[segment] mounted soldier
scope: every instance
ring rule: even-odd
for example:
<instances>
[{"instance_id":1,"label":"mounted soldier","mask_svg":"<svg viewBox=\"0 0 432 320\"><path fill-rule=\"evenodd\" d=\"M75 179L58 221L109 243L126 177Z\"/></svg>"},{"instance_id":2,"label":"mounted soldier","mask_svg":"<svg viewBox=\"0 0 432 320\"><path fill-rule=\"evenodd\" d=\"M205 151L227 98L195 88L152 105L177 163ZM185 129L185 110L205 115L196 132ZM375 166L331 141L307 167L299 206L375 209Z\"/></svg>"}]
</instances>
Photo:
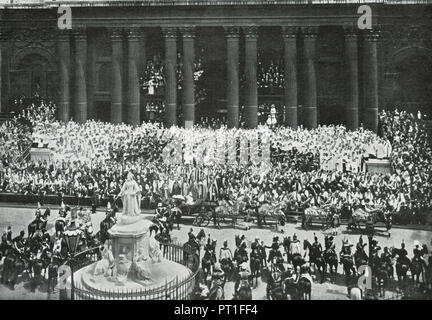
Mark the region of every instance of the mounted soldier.
<instances>
[{"instance_id":1,"label":"mounted soldier","mask_svg":"<svg viewBox=\"0 0 432 320\"><path fill-rule=\"evenodd\" d=\"M219 261L221 265L222 271L223 269L227 277L230 277L231 274L234 269L233 258L232 252L231 251L229 247L228 249L228 242L226 239L223 243L223 247L220 248L219 255Z\"/></svg>"},{"instance_id":2,"label":"mounted soldier","mask_svg":"<svg viewBox=\"0 0 432 320\"><path fill-rule=\"evenodd\" d=\"M252 291L251 286L249 280L250 276L250 272L248 271L248 267L246 262L245 262L239 265L239 271L237 279L235 283L234 290L234 299L239 300L252 300Z\"/></svg>"},{"instance_id":3,"label":"mounted soldier","mask_svg":"<svg viewBox=\"0 0 432 320\"><path fill-rule=\"evenodd\" d=\"M279 249L280 244L277 242L273 242L271 248L267 262L271 264L274 270L274 271L278 270L282 272L286 270L285 269L283 265L284 260L282 254Z\"/></svg>"},{"instance_id":4,"label":"mounted soldier","mask_svg":"<svg viewBox=\"0 0 432 320\"><path fill-rule=\"evenodd\" d=\"M246 242L243 241L240 245L240 247L235 250L234 255L234 260L236 261L237 265L238 266L239 266L243 263L248 262L249 258L248 259L248 254L246 250L247 247Z\"/></svg>"}]
</instances>

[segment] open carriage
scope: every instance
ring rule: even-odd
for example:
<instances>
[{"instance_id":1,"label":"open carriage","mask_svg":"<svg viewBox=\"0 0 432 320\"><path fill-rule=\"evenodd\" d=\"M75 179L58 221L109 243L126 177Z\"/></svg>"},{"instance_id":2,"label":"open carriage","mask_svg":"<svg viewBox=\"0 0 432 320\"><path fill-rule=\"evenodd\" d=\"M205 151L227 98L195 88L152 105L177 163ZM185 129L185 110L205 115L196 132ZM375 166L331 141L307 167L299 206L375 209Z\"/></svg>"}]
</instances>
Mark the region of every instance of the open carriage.
<instances>
[{"instance_id":1,"label":"open carriage","mask_svg":"<svg viewBox=\"0 0 432 320\"><path fill-rule=\"evenodd\" d=\"M347 229L353 231L357 231L364 232L369 234L373 234L378 231L383 232L390 238L390 230L392 226L392 219L390 214L385 214L384 208L380 207L375 207L377 208L371 209L356 208L353 212L351 217L348 223Z\"/></svg>"},{"instance_id":2,"label":"open carriage","mask_svg":"<svg viewBox=\"0 0 432 320\"><path fill-rule=\"evenodd\" d=\"M328 206L318 207L315 206L304 209L304 214L302 218L302 227L306 230L311 228L315 225L317 225L323 229L334 228L338 227L340 224L339 217L336 212L335 208L333 206L327 205Z\"/></svg>"}]
</instances>

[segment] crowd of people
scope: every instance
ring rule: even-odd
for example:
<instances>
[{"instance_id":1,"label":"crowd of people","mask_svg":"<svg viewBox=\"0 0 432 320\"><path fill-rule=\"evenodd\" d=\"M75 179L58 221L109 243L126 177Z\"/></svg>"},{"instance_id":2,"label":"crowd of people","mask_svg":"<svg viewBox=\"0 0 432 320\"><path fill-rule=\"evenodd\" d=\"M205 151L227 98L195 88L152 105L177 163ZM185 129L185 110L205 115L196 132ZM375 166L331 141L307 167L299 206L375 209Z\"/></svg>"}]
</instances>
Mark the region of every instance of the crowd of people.
<instances>
[{"instance_id":1,"label":"crowd of people","mask_svg":"<svg viewBox=\"0 0 432 320\"><path fill-rule=\"evenodd\" d=\"M191 130L174 127L167 129L156 123L144 123L138 127L121 124L104 123L91 120L83 124L72 122L64 123L53 120L54 106L43 104L37 107L33 104L22 116L29 120L31 130L21 131L17 118L3 124L0 134L9 144L2 145L3 150L0 187L2 192L40 194L59 194L86 197L108 198L119 190L128 171L134 172L142 189L144 199L150 200L155 197L167 198L180 194L184 196L192 194L194 199L207 199L237 201L240 197L261 203L284 203L287 210L299 210L312 206L331 204L340 209L344 206L367 206L385 208L390 212L430 207L432 196L430 185L432 153L427 143L424 130L415 117L404 112L380 113L382 138L362 128L348 132L344 126L321 126L312 130L278 127L272 130L263 125L253 130L220 128L216 129L198 126ZM19 146L30 140L40 142L50 148L52 155L51 161L37 163L8 161L13 154L19 154ZM364 171L364 158L391 158L394 172L386 174ZM238 157L243 139L248 143L249 157L240 162ZM177 154L177 161L169 161L171 155L186 150L188 154ZM265 162L264 150L269 147L269 162Z\"/></svg>"}]
</instances>

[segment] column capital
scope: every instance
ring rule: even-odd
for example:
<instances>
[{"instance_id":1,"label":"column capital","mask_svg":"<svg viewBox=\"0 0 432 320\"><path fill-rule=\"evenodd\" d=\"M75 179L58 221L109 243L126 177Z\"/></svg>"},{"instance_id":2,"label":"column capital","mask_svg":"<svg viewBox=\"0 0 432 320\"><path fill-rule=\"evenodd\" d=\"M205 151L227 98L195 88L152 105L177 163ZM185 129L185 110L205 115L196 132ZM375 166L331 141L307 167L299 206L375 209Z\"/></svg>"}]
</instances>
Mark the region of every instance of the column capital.
<instances>
[{"instance_id":1,"label":"column capital","mask_svg":"<svg viewBox=\"0 0 432 320\"><path fill-rule=\"evenodd\" d=\"M162 27L162 33L164 38L169 38L176 39L177 37L177 28L175 27Z\"/></svg>"},{"instance_id":2,"label":"column capital","mask_svg":"<svg viewBox=\"0 0 432 320\"><path fill-rule=\"evenodd\" d=\"M124 31L126 31L126 35L128 40L137 40L142 36L141 29L138 27L130 27L132 28L128 28Z\"/></svg>"},{"instance_id":3,"label":"column capital","mask_svg":"<svg viewBox=\"0 0 432 320\"><path fill-rule=\"evenodd\" d=\"M318 31L318 27L314 26L310 26L306 27L302 27L301 29L305 39L309 39L314 40L317 38Z\"/></svg>"},{"instance_id":4,"label":"column capital","mask_svg":"<svg viewBox=\"0 0 432 320\"><path fill-rule=\"evenodd\" d=\"M193 26L189 26L185 27L180 27L179 30L183 38L195 38L195 34L196 28Z\"/></svg>"},{"instance_id":5,"label":"column capital","mask_svg":"<svg viewBox=\"0 0 432 320\"><path fill-rule=\"evenodd\" d=\"M234 26L224 26L224 27L226 38L239 38L240 36L240 27Z\"/></svg>"},{"instance_id":6,"label":"column capital","mask_svg":"<svg viewBox=\"0 0 432 320\"><path fill-rule=\"evenodd\" d=\"M69 30L59 30L57 33L57 40L59 41L63 41L67 42L70 41L71 31ZM1 39L1 34L0 37Z\"/></svg>"},{"instance_id":7,"label":"column capital","mask_svg":"<svg viewBox=\"0 0 432 320\"><path fill-rule=\"evenodd\" d=\"M111 33L111 40L114 41L121 41L123 39L124 31L122 28L114 27L109 29Z\"/></svg>"},{"instance_id":8,"label":"column capital","mask_svg":"<svg viewBox=\"0 0 432 320\"><path fill-rule=\"evenodd\" d=\"M344 25L343 27L344 35L346 40L356 40L358 37L358 29L356 26L350 25Z\"/></svg>"},{"instance_id":9,"label":"column capital","mask_svg":"<svg viewBox=\"0 0 432 320\"><path fill-rule=\"evenodd\" d=\"M243 32L244 34L247 39L257 39L258 37L258 27L256 26L244 26L243 28L242 26Z\"/></svg>"},{"instance_id":10,"label":"column capital","mask_svg":"<svg viewBox=\"0 0 432 320\"><path fill-rule=\"evenodd\" d=\"M380 39L381 33L382 32L378 29L374 29L370 30L365 30L363 33L363 38L368 42L376 42Z\"/></svg>"},{"instance_id":11,"label":"column capital","mask_svg":"<svg viewBox=\"0 0 432 320\"><path fill-rule=\"evenodd\" d=\"M73 35L76 40L86 40L87 38L87 28L84 26L76 26L78 27L74 27L73 32L72 30Z\"/></svg>"},{"instance_id":12,"label":"column capital","mask_svg":"<svg viewBox=\"0 0 432 320\"><path fill-rule=\"evenodd\" d=\"M282 26L282 37L285 39L296 39L297 37L299 28L294 26Z\"/></svg>"}]
</instances>

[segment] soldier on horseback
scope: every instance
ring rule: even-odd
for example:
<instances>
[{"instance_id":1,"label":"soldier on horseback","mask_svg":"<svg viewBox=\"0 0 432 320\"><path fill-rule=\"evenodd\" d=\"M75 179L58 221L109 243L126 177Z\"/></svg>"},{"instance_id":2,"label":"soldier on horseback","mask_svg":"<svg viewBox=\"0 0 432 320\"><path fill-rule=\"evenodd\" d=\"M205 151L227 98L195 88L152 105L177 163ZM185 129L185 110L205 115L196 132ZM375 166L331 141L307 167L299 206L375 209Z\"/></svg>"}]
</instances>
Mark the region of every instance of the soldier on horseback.
<instances>
[{"instance_id":1,"label":"soldier on horseback","mask_svg":"<svg viewBox=\"0 0 432 320\"><path fill-rule=\"evenodd\" d=\"M363 242L363 239L361 235L358 242L356 245L356 251L354 255L355 264L357 268L362 264L366 264L368 260L368 257L364 249L367 244Z\"/></svg>"},{"instance_id":2,"label":"soldier on horseback","mask_svg":"<svg viewBox=\"0 0 432 320\"><path fill-rule=\"evenodd\" d=\"M333 243L334 237L332 236L325 236L325 252L330 253L335 253L335 244Z\"/></svg>"},{"instance_id":3,"label":"soldier on horseback","mask_svg":"<svg viewBox=\"0 0 432 320\"><path fill-rule=\"evenodd\" d=\"M213 267L213 270L211 284L212 282L211 288L212 286L211 292L213 289L213 288L218 286L223 287L225 282L225 273L222 269L220 263L216 262Z\"/></svg>"},{"instance_id":4,"label":"soldier on horseback","mask_svg":"<svg viewBox=\"0 0 432 320\"><path fill-rule=\"evenodd\" d=\"M246 249L247 247L246 242L243 241L240 245L239 248L236 249L234 253L234 260L236 261L237 265L238 266L239 266L243 263L247 262L248 260L248 255Z\"/></svg>"},{"instance_id":5,"label":"soldier on horseback","mask_svg":"<svg viewBox=\"0 0 432 320\"><path fill-rule=\"evenodd\" d=\"M352 252L352 248L353 244L348 240L344 241L343 239L342 248L340 254L340 262L344 267L347 274L347 275L352 271L356 275L356 271L354 265L354 261Z\"/></svg>"},{"instance_id":6,"label":"soldier on horseback","mask_svg":"<svg viewBox=\"0 0 432 320\"><path fill-rule=\"evenodd\" d=\"M228 242L226 239L223 243L223 247L220 248L219 257L219 261L221 265L222 270L229 270L229 271L233 270L234 267L233 262L233 256L231 251L229 247L228 249Z\"/></svg>"},{"instance_id":7,"label":"soldier on horseback","mask_svg":"<svg viewBox=\"0 0 432 320\"><path fill-rule=\"evenodd\" d=\"M13 246L16 252L21 253L22 253L25 247L27 241L26 240L24 236L25 236L25 231L23 230L21 230L19 235L12 240Z\"/></svg>"},{"instance_id":8,"label":"soldier on horseback","mask_svg":"<svg viewBox=\"0 0 432 320\"><path fill-rule=\"evenodd\" d=\"M238 298L243 299L252 299L252 295L250 281L249 283L250 272L248 271L248 267L246 262L243 263L239 265L239 270L238 277L235 283L234 290L234 297L238 299ZM246 292L245 293L250 296L246 296L240 295L240 291Z\"/></svg>"},{"instance_id":9,"label":"soldier on horseback","mask_svg":"<svg viewBox=\"0 0 432 320\"><path fill-rule=\"evenodd\" d=\"M318 237L314 235L314 241L311 247L311 255L312 259L316 259L315 258L322 255L322 251L323 252L321 243L318 241Z\"/></svg>"},{"instance_id":10,"label":"soldier on horseback","mask_svg":"<svg viewBox=\"0 0 432 320\"><path fill-rule=\"evenodd\" d=\"M262 241L260 244L259 239L260 241L259 237L255 237L255 241L258 254L259 252L260 257L260 261L261 267L267 267L267 262L266 258L267 256L264 244Z\"/></svg>"},{"instance_id":11,"label":"soldier on horseback","mask_svg":"<svg viewBox=\"0 0 432 320\"><path fill-rule=\"evenodd\" d=\"M285 269L283 265L284 260L282 254L279 249L280 244L277 242L273 242L269 253L269 257L267 261L267 262L272 264L272 269L281 271L281 272L286 270Z\"/></svg>"},{"instance_id":12,"label":"soldier on horseback","mask_svg":"<svg viewBox=\"0 0 432 320\"><path fill-rule=\"evenodd\" d=\"M381 263L387 266L390 270L390 276L393 277L394 272L392 259L391 254L388 247L384 247L384 251L381 255L380 260L381 258Z\"/></svg>"},{"instance_id":13,"label":"soldier on horseback","mask_svg":"<svg viewBox=\"0 0 432 320\"><path fill-rule=\"evenodd\" d=\"M415 240L414 242L413 257L413 261L420 261L423 267L426 268L426 263L423 257L424 254L427 253L425 249L426 248L420 248L420 244L418 240Z\"/></svg>"}]
</instances>

